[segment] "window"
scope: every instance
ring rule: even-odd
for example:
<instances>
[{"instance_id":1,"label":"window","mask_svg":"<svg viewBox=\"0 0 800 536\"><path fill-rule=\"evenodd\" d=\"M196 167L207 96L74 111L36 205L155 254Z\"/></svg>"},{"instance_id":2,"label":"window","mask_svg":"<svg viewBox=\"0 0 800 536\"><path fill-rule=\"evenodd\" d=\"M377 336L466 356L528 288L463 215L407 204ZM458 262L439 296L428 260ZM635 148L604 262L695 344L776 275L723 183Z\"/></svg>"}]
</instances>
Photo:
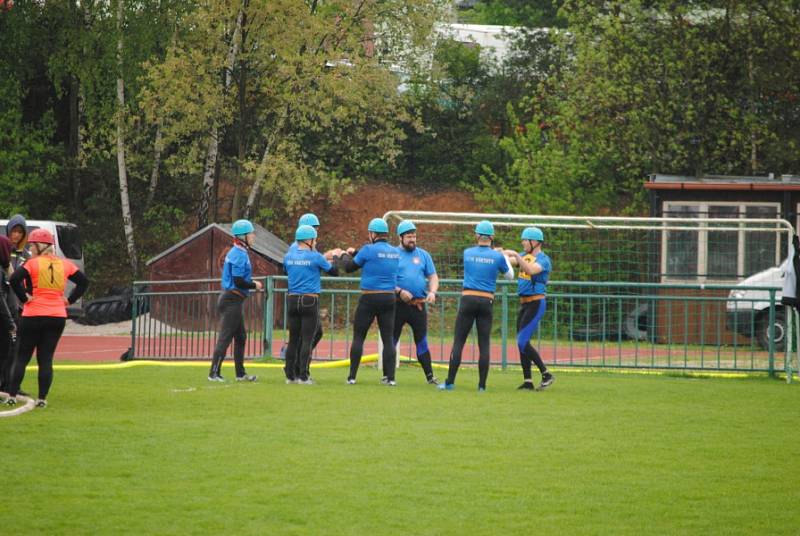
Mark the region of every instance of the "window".
<instances>
[{"instance_id":1,"label":"window","mask_svg":"<svg viewBox=\"0 0 800 536\"><path fill-rule=\"evenodd\" d=\"M70 225L58 225L57 228L58 240L58 244L66 258L81 260L82 258L82 250L80 233L77 227Z\"/></svg>"},{"instance_id":2,"label":"window","mask_svg":"<svg viewBox=\"0 0 800 536\"><path fill-rule=\"evenodd\" d=\"M735 220L742 218L774 219L780 217L780 203L694 202L664 202L663 207L664 218L702 218L731 219L731 223L714 223L703 229L690 222L676 222L674 227L686 227L687 231L671 229L662 233L662 278L672 280L697 281L727 281L741 279L780 263L780 241L777 233L766 231L748 231L743 224L736 225ZM715 226L726 230L714 230ZM730 227L739 227L732 231Z\"/></svg>"}]
</instances>

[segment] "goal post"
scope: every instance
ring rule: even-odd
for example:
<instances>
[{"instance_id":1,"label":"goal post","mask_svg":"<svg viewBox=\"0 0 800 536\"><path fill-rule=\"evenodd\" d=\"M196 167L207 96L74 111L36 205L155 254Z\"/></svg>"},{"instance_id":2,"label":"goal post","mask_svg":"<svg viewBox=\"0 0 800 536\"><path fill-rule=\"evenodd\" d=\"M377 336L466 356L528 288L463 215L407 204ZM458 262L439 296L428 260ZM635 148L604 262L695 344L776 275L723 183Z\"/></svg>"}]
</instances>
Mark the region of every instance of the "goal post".
<instances>
[{"instance_id":1,"label":"goal post","mask_svg":"<svg viewBox=\"0 0 800 536\"><path fill-rule=\"evenodd\" d=\"M732 346L731 368L738 367L736 348L749 343L754 350L779 351L791 349L784 341L771 348L774 322L766 322L767 314L756 309L756 298L731 299L731 291L745 279L760 272L777 267L786 259L794 229L788 221L778 218L748 218L734 212L730 217L710 217L699 213L660 217L593 216L447 212L412 210L390 210L383 215L393 234L402 220L412 220L417 227L418 245L431 253L440 278L457 281L463 278L462 251L475 244L474 226L484 218L494 223L497 246L520 251L520 231L527 226L538 226L546 236L544 249L553 261L552 289L561 296L561 313L569 306L569 323L541 326L555 339L630 340L656 344L682 344L687 368L697 363L688 355L694 346ZM773 282L761 293L780 305L780 293ZM700 349L699 366L704 366L704 354ZM784 361L788 371L790 355Z\"/></svg>"}]
</instances>

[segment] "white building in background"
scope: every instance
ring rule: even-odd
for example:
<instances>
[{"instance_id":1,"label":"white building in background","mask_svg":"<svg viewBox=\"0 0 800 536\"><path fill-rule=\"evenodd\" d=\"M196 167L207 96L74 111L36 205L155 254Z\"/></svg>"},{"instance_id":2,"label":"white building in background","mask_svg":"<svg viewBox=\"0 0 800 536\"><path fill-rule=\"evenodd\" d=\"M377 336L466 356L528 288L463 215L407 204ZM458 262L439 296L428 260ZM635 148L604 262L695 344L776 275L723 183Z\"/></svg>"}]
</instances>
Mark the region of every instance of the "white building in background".
<instances>
[{"instance_id":1,"label":"white building in background","mask_svg":"<svg viewBox=\"0 0 800 536\"><path fill-rule=\"evenodd\" d=\"M440 25L437 32L443 37L452 39L467 46L476 46L480 47L484 59L499 63L505 59L510 52L511 41L519 29L511 26L449 23Z\"/></svg>"}]
</instances>

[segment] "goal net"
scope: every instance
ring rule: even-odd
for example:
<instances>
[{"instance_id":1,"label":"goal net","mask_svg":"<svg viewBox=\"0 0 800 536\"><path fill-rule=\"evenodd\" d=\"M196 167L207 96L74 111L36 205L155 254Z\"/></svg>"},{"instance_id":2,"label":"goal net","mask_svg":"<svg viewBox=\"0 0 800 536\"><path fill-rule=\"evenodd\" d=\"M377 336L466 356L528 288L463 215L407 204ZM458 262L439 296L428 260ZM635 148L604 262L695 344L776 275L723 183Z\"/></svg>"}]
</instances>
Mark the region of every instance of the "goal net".
<instances>
[{"instance_id":1,"label":"goal net","mask_svg":"<svg viewBox=\"0 0 800 536\"><path fill-rule=\"evenodd\" d=\"M709 368L739 370L765 370L776 365L769 352L771 332L775 350L782 350L785 340L782 309L769 304L780 303L779 280L764 280L758 285L767 289L753 294L732 294L747 277L779 266L785 258L794 228L787 221L775 218L711 217L696 213L649 218L461 213L404 210L387 212L384 216L394 233L399 222L407 218L417 225L417 244L431 253L440 277L449 281L441 287L450 298L441 320L448 328L455 311L463 273L462 250L475 244L474 225L486 218L495 225L496 246L520 251L520 231L529 225L541 228L545 236L545 251L553 261L547 312L533 343L544 343L545 362L594 366ZM512 362L519 358L515 342L516 285L499 285L497 293L509 295L494 302L499 309L504 301L510 312L495 310L495 331L499 338L497 319L509 314L504 353Z\"/></svg>"}]
</instances>

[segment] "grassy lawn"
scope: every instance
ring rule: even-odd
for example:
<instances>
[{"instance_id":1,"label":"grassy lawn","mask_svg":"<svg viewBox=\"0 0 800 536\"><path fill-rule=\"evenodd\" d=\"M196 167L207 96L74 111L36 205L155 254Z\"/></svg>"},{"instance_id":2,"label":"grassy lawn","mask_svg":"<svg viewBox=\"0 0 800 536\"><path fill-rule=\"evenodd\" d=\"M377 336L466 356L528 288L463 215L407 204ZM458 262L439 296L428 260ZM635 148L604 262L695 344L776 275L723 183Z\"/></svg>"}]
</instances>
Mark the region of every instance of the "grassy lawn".
<instances>
[{"instance_id":1,"label":"grassy lawn","mask_svg":"<svg viewBox=\"0 0 800 536\"><path fill-rule=\"evenodd\" d=\"M563 371L550 391L536 393L515 391L521 376L517 371L491 371L488 393L476 393L477 371L461 370L455 391L443 393L425 384L419 368L401 368L396 389L380 386L375 369L362 366L357 386L344 385L345 369L315 370L319 386L284 385L278 369L249 369L262 377L257 384L207 384L205 366L158 366L111 370L57 370L48 408L0 421L6 447L3 458L6 487L15 493L3 501L2 520L5 534L179 534L223 532L234 534L500 534L541 532L559 534L723 533L728 534L797 533L796 508L800 501L800 430L797 425L800 385L762 378L726 379ZM29 371L24 388L35 393L35 372Z\"/></svg>"}]
</instances>

